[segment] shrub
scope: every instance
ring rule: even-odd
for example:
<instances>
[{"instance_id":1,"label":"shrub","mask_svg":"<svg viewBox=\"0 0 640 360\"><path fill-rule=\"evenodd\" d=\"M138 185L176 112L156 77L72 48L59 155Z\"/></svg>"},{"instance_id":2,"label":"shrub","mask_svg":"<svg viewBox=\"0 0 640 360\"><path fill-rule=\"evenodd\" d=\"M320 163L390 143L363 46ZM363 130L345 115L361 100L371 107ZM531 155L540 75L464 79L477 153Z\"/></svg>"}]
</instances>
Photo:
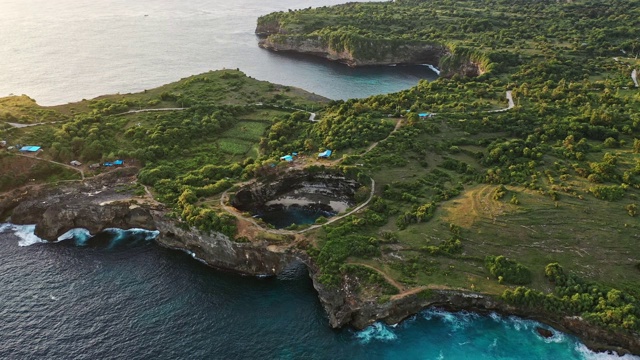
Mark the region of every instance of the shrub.
<instances>
[{"instance_id":1,"label":"shrub","mask_svg":"<svg viewBox=\"0 0 640 360\"><path fill-rule=\"evenodd\" d=\"M494 277L498 279L502 278L502 280L508 283L519 285L527 284L531 282L532 276L530 270L523 265L513 260L509 260L503 256L487 256L485 260L485 266Z\"/></svg>"}]
</instances>

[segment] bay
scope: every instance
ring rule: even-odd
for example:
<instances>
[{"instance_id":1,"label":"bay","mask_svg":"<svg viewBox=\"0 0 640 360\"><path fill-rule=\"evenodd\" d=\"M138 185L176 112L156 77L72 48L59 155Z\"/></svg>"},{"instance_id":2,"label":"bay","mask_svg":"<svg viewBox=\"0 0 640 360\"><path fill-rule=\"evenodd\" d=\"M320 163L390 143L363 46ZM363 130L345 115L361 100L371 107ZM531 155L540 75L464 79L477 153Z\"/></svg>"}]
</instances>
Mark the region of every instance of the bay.
<instances>
[{"instance_id":1,"label":"bay","mask_svg":"<svg viewBox=\"0 0 640 360\"><path fill-rule=\"evenodd\" d=\"M5 0L0 2L0 96L27 94L43 105L52 105L92 98L103 94L136 92L156 87L195 74L223 68L238 68L254 78L297 87L334 99L345 99L399 91L414 86L421 78L436 79L436 75L425 66L354 68L320 59L270 52L257 46L258 40L254 33L258 16L275 11L338 4L343 0L230 0L141 0L137 1L117 0L90 1L86 0Z\"/></svg>"}]
</instances>

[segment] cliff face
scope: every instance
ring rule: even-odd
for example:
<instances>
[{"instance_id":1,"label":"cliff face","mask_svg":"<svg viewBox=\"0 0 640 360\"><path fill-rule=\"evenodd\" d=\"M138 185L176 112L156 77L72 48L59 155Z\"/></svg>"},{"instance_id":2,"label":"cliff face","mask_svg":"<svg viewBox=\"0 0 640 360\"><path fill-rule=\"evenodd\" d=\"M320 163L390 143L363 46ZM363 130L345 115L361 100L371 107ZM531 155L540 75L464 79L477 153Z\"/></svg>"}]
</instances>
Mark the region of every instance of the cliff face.
<instances>
[{"instance_id":1,"label":"cliff face","mask_svg":"<svg viewBox=\"0 0 640 360\"><path fill-rule=\"evenodd\" d=\"M372 40L362 39L357 42L358 46L351 48L345 45L338 48L330 45L332 41L324 40L320 37L295 34L289 34L285 28L281 27L277 20L272 21L259 21L256 32L260 39L258 45L263 48L274 51L293 52L321 57L333 61L344 63L350 66L392 65L399 64L431 64L441 68L445 67L440 75L447 78L456 75L471 77L480 76L484 71L480 65L470 60L463 61L452 67L442 65L440 60L452 53L446 46L433 43L421 42L408 42L400 43L396 41L376 39Z\"/></svg>"},{"instance_id":2,"label":"cliff face","mask_svg":"<svg viewBox=\"0 0 640 360\"><path fill-rule=\"evenodd\" d=\"M615 350L621 353L640 354L640 336L606 330L588 323L579 317L569 317L547 312L543 309L525 309L512 306L486 295L452 290L427 290L402 296L394 296L384 303L377 298L364 298L359 295L359 284L352 278L344 278L339 288L329 288L319 282L319 273L313 262L303 251L291 250L281 250L264 242L238 243L219 233L204 234L196 230L183 227L180 222L167 218L162 208L145 204L135 204L126 192L116 191L118 186L126 185L134 179L135 170L124 170L95 179L90 182L16 193L16 199L4 199L0 204L0 214L13 209L11 221L18 224L37 224L36 232L45 239L54 240L61 234L74 227L84 227L95 233L109 227L127 228L137 227L160 232L157 242L164 247L188 251L211 266L250 275L277 275L293 261L301 260L306 263L315 288L326 312L331 326L335 328L350 325L361 329L377 321L396 323L430 306L442 307L451 310L466 310L478 312L492 311L534 319L579 337L593 350Z\"/></svg>"},{"instance_id":3,"label":"cliff face","mask_svg":"<svg viewBox=\"0 0 640 360\"><path fill-rule=\"evenodd\" d=\"M165 247L191 252L195 257L214 267L250 275L277 275L288 265L297 259L295 254L288 252L271 251L266 243L238 243L219 233L204 234L195 230L185 230L177 226L173 220L167 220L162 212L153 212L156 228L161 232L156 242Z\"/></svg>"},{"instance_id":4,"label":"cliff face","mask_svg":"<svg viewBox=\"0 0 640 360\"><path fill-rule=\"evenodd\" d=\"M397 45L389 43L378 42L374 43L376 55L368 57L357 56L355 49L344 48L340 50L332 48L319 38L281 35L270 35L258 41L260 47L274 51L294 52L322 57L333 61L337 61L352 66L392 65L395 64L438 64L438 61L447 50L442 46L430 44L407 44Z\"/></svg>"},{"instance_id":5,"label":"cliff face","mask_svg":"<svg viewBox=\"0 0 640 360\"><path fill-rule=\"evenodd\" d=\"M514 315L538 321L549 325L561 331L577 336L591 349L597 351L613 350L621 354L640 354L640 336L620 331L607 330L587 322L580 317L564 316L541 309L521 308L507 304L488 295L455 290L430 289L401 296L394 296L388 301L380 303L378 298L361 298L357 292L358 284L345 277L340 288L328 288L318 281L318 273L312 265L309 272L322 304L328 315L331 326L336 328L349 325L361 330L378 320L390 324L395 324L429 307L437 307L452 311L464 310L481 313L495 312L506 315Z\"/></svg>"},{"instance_id":6,"label":"cliff face","mask_svg":"<svg viewBox=\"0 0 640 360\"><path fill-rule=\"evenodd\" d=\"M295 255L287 252L271 251L266 243L238 243L219 233L204 234L194 229L184 229L179 222L167 218L165 210L162 206L139 202L130 192L138 169L126 168L90 180L84 183L73 183L54 188L45 188L19 192L16 201L5 201L0 204L0 213L12 211L10 221L17 224L36 224L36 235L47 240L54 241L62 234L73 228L84 228L95 234L107 228L118 228L122 229L139 228L150 230L159 230L158 243L163 246L175 249L188 251L211 266L251 275L275 275L296 259Z\"/></svg>"},{"instance_id":7,"label":"cliff face","mask_svg":"<svg viewBox=\"0 0 640 360\"><path fill-rule=\"evenodd\" d=\"M331 200L352 203L355 193L359 186L356 181L341 175L322 173L309 173L302 171L288 173L282 177L271 181L266 181L252 184L245 187L236 192L231 202L234 207L242 211L247 211L253 213L258 213L268 208L270 203L279 198L302 199L309 199L313 205L320 205L323 199L325 203ZM332 208L327 205L330 211Z\"/></svg>"}]
</instances>

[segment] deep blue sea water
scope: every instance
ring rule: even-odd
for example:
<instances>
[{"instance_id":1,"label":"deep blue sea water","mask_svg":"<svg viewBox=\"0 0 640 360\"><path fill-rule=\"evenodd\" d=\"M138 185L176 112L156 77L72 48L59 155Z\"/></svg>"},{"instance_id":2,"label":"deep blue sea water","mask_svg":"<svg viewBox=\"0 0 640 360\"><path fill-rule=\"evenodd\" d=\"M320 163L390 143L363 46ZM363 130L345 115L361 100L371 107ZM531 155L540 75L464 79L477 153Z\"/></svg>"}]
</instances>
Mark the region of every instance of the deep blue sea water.
<instances>
[{"instance_id":1,"label":"deep blue sea water","mask_svg":"<svg viewBox=\"0 0 640 360\"><path fill-rule=\"evenodd\" d=\"M86 232L78 231L76 238L54 243L39 243L32 233L33 227L0 226L0 359L365 359L602 359L615 357L590 352L573 337L554 331L554 337L545 340L535 333L536 322L517 318L427 310L394 327L378 324L362 331L331 329L304 267L295 265L279 278L244 277L211 269L183 252L164 249L156 245L150 233L104 236L97 241L88 239Z\"/></svg>"}]
</instances>

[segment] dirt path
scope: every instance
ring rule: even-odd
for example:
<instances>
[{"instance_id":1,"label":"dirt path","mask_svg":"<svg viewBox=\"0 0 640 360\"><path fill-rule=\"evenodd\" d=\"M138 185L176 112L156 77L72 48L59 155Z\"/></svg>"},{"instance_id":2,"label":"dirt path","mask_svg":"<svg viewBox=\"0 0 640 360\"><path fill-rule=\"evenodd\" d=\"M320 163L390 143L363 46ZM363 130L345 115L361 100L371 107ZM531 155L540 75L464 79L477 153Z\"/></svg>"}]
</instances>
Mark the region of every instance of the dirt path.
<instances>
[{"instance_id":1,"label":"dirt path","mask_svg":"<svg viewBox=\"0 0 640 360\"><path fill-rule=\"evenodd\" d=\"M117 116L130 114L148 112L152 112L173 111L182 111L188 109L186 108L159 108L155 109L146 109L132 110L125 112L114 114L114 116Z\"/></svg>"},{"instance_id":2,"label":"dirt path","mask_svg":"<svg viewBox=\"0 0 640 360\"><path fill-rule=\"evenodd\" d=\"M23 157L51 163L55 164L71 169L80 173L81 174L81 178L84 182L85 176L83 170L79 168L66 164L58 162L51 160L44 159L33 156L21 154L15 154L15 155Z\"/></svg>"},{"instance_id":3,"label":"dirt path","mask_svg":"<svg viewBox=\"0 0 640 360\"><path fill-rule=\"evenodd\" d=\"M311 230L316 229L340 220L345 217L353 214L357 212L369 204L372 199L374 195L375 189L375 180L371 177L371 188L369 196L367 200L349 212L340 216L332 218L324 224L320 224L314 225L308 228L298 231L298 233L303 233Z\"/></svg>"},{"instance_id":4,"label":"dirt path","mask_svg":"<svg viewBox=\"0 0 640 360\"><path fill-rule=\"evenodd\" d=\"M348 262L348 264L356 265L368 268L369 269L375 271L382 276L383 276L388 283L397 288L402 294L405 290L404 286L391 277L385 272L373 266L367 264L356 262Z\"/></svg>"},{"instance_id":5,"label":"dirt path","mask_svg":"<svg viewBox=\"0 0 640 360\"><path fill-rule=\"evenodd\" d=\"M633 69L631 76L636 88L640 87L637 79L637 69Z\"/></svg>"},{"instance_id":6,"label":"dirt path","mask_svg":"<svg viewBox=\"0 0 640 360\"><path fill-rule=\"evenodd\" d=\"M26 124L22 124L18 123L6 122L8 124L16 128L23 128L36 126L40 125L44 125L60 123L60 121L57 121L53 122L38 123Z\"/></svg>"}]
</instances>

